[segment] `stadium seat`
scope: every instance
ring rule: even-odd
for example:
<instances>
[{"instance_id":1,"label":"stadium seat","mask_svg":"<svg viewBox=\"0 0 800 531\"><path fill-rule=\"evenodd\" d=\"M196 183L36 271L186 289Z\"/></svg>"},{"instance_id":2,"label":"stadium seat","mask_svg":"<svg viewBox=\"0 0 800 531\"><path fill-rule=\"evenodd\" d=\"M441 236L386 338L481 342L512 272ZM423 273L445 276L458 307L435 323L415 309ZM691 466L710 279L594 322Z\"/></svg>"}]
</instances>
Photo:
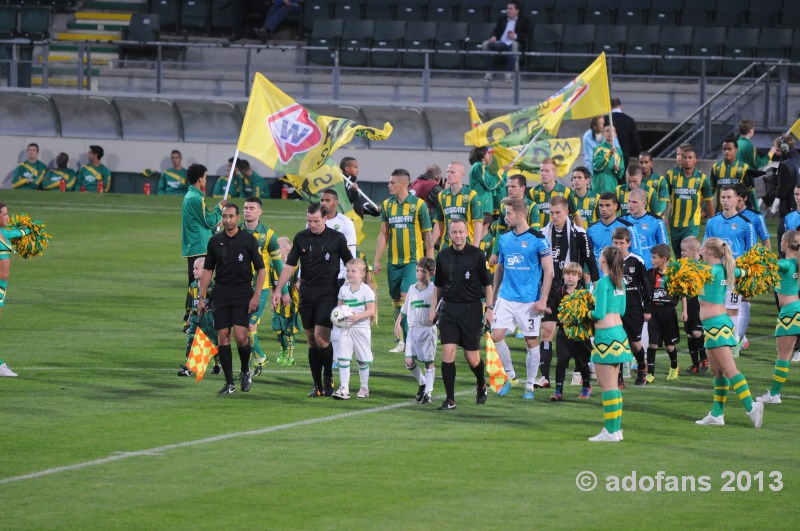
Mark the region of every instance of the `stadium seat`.
<instances>
[{"instance_id":1,"label":"stadium seat","mask_svg":"<svg viewBox=\"0 0 800 531\"><path fill-rule=\"evenodd\" d=\"M142 43L155 41L159 41L160 29L160 24L159 15L138 13L132 13L128 27L122 31L122 39L128 41L134 41ZM130 58L131 56L151 58L157 56L157 51L155 47L148 47L140 45L120 45L120 59Z\"/></svg>"},{"instance_id":2,"label":"stadium seat","mask_svg":"<svg viewBox=\"0 0 800 531\"><path fill-rule=\"evenodd\" d=\"M604 52L607 54L622 54L624 51L624 46L627 42L628 36L628 27L620 25L598 25L596 28L596 35L594 43L594 53Z\"/></svg>"},{"instance_id":3,"label":"stadium seat","mask_svg":"<svg viewBox=\"0 0 800 531\"><path fill-rule=\"evenodd\" d=\"M800 30L795 30L794 33L792 43L790 50L790 57L791 61L796 62L800 62Z\"/></svg>"},{"instance_id":4,"label":"stadium seat","mask_svg":"<svg viewBox=\"0 0 800 531\"><path fill-rule=\"evenodd\" d=\"M700 31L695 31L690 49L690 55L697 56L717 56L721 54L721 44L725 42L725 38L727 33L727 28L723 27L710 27L704 28ZM720 64L720 60L706 60L706 74L711 76L718 75ZM697 60L689 61L689 72L693 75L700 75L702 66L701 61Z\"/></svg>"},{"instance_id":5,"label":"stadium seat","mask_svg":"<svg viewBox=\"0 0 800 531\"><path fill-rule=\"evenodd\" d=\"M678 26L670 28L662 28L660 41L658 47L658 53L661 55L671 55L676 56L688 54L688 50L691 45L694 28L687 26ZM663 75L685 75L687 67L687 59L659 59L656 63L656 73Z\"/></svg>"},{"instance_id":6,"label":"stadium seat","mask_svg":"<svg viewBox=\"0 0 800 531\"><path fill-rule=\"evenodd\" d=\"M730 28L728 31L723 51L723 55L727 57L740 58L746 58L753 57L758 46L760 30L760 28ZM725 75L735 76L745 68L749 63L745 61L724 61L722 64L722 73Z\"/></svg>"},{"instance_id":7,"label":"stadium seat","mask_svg":"<svg viewBox=\"0 0 800 531\"><path fill-rule=\"evenodd\" d=\"M616 8L618 3L616 0L593 0L588 2L584 15L584 23L598 25L610 25L614 24L616 12Z\"/></svg>"},{"instance_id":8,"label":"stadium seat","mask_svg":"<svg viewBox=\"0 0 800 531\"><path fill-rule=\"evenodd\" d=\"M212 31L216 30L227 33L233 33L233 17L231 9L219 9L229 0L211 0L211 12L212 14L210 22ZM263 22L263 19L259 22Z\"/></svg>"},{"instance_id":9,"label":"stadium seat","mask_svg":"<svg viewBox=\"0 0 800 531\"><path fill-rule=\"evenodd\" d=\"M340 19L320 19L315 19L308 46L327 47L332 48L338 46L339 42L339 38L343 33L344 25L344 21ZM330 66L334 64L333 55L332 51L328 50L309 50L307 56L308 62L321 65Z\"/></svg>"},{"instance_id":10,"label":"stadium seat","mask_svg":"<svg viewBox=\"0 0 800 531\"><path fill-rule=\"evenodd\" d=\"M713 23L714 26L729 27L737 27L742 25L745 20L745 16L749 5L749 0L717 0L717 5L715 11L715 15Z\"/></svg>"},{"instance_id":11,"label":"stadium seat","mask_svg":"<svg viewBox=\"0 0 800 531\"><path fill-rule=\"evenodd\" d=\"M462 0L457 7L457 20L461 22L475 23L486 22L496 23L496 20L491 20L488 15L489 10L484 0Z\"/></svg>"},{"instance_id":12,"label":"stadium seat","mask_svg":"<svg viewBox=\"0 0 800 531\"><path fill-rule=\"evenodd\" d=\"M586 8L587 0L558 0L556 8L552 16L553 23L572 24L582 24L584 9Z\"/></svg>"},{"instance_id":13,"label":"stadium seat","mask_svg":"<svg viewBox=\"0 0 800 531\"><path fill-rule=\"evenodd\" d=\"M425 21L426 9L428 5L428 0L399 0L396 10L396 17L398 20L413 21Z\"/></svg>"},{"instance_id":14,"label":"stadium seat","mask_svg":"<svg viewBox=\"0 0 800 531\"><path fill-rule=\"evenodd\" d=\"M786 28L763 28L760 35L757 52L758 57L769 58L787 58L787 50L792 46L792 29Z\"/></svg>"},{"instance_id":15,"label":"stadium seat","mask_svg":"<svg viewBox=\"0 0 800 531\"><path fill-rule=\"evenodd\" d=\"M208 13L208 5L207 0L181 0L180 17L180 26L182 29L191 28L197 28L207 30L209 26Z\"/></svg>"},{"instance_id":16,"label":"stadium seat","mask_svg":"<svg viewBox=\"0 0 800 531\"><path fill-rule=\"evenodd\" d=\"M654 55L657 51L657 47L661 34L662 28L659 26L647 26L637 25L629 28L629 33L628 42L626 46L626 56L624 60L623 69L624 73L637 74L648 74L653 72L655 63L654 59L648 58L637 58L636 55Z\"/></svg>"},{"instance_id":17,"label":"stadium seat","mask_svg":"<svg viewBox=\"0 0 800 531\"><path fill-rule=\"evenodd\" d=\"M362 7L364 3L364 0L348 0L344 1L338 1L334 3L334 11L333 16L335 19L350 20L360 20L362 17Z\"/></svg>"},{"instance_id":18,"label":"stadium seat","mask_svg":"<svg viewBox=\"0 0 800 531\"><path fill-rule=\"evenodd\" d=\"M150 13L159 15L161 29L166 29L170 31L176 31L178 22L178 0L151 0L149 11Z\"/></svg>"},{"instance_id":19,"label":"stadium seat","mask_svg":"<svg viewBox=\"0 0 800 531\"><path fill-rule=\"evenodd\" d=\"M46 39L49 33L51 11L50 7L40 7L22 6L19 11L19 16L18 35L25 38L34 39Z\"/></svg>"},{"instance_id":20,"label":"stadium seat","mask_svg":"<svg viewBox=\"0 0 800 531\"><path fill-rule=\"evenodd\" d=\"M750 0L746 22L746 26L762 28L771 28L776 27L780 18L782 6L777 2L772 2L760 0ZM794 10L784 13L784 17L798 17L797 9L799 4L795 4Z\"/></svg>"},{"instance_id":21,"label":"stadium seat","mask_svg":"<svg viewBox=\"0 0 800 531\"><path fill-rule=\"evenodd\" d=\"M332 10L333 0L307 0L303 2L302 11L302 23L304 31L308 33L312 32L314 25L314 21L318 19L330 19L332 15Z\"/></svg>"},{"instance_id":22,"label":"stadium seat","mask_svg":"<svg viewBox=\"0 0 800 531\"><path fill-rule=\"evenodd\" d=\"M434 22L415 22L408 24L406 34L403 43L403 47L410 50L421 50L433 48L433 41L436 36L437 24ZM401 53L401 62L403 67L408 68L424 68L425 64L425 57L423 53L413 52Z\"/></svg>"},{"instance_id":23,"label":"stadium seat","mask_svg":"<svg viewBox=\"0 0 800 531\"><path fill-rule=\"evenodd\" d=\"M463 50L468 31L468 24L465 22L451 22L447 23L441 22L437 26L437 30L435 40L435 49L438 51L445 51L450 52ZM463 54L445 53L436 53L433 57L432 67L440 69L447 69L451 70L460 69L463 57Z\"/></svg>"},{"instance_id":24,"label":"stadium seat","mask_svg":"<svg viewBox=\"0 0 800 531\"><path fill-rule=\"evenodd\" d=\"M401 47L401 43L406 29L406 22L393 20L377 20L375 24L374 32L372 40L372 49L379 49L394 50ZM374 67L397 67L399 64L399 53L395 51L387 51L385 52L372 52L370 59L370 64Z\"/></svg>"},{"instance_id":25,"label":"stadium seat","mask_svg":"<svg viewBox=\"0 0 800 531\"><path fill-rule=\"evenodd\" d=\"M435 0L428 6L427 11L426 20L430 21L439 22L452 23L456 18L455 16L456 10L459 4L459 0Z\"/></svg>"},{"instance_id":26,"label":"stadium seat","mask_svg":"<svg viewBox=\"0 0 800 531\"><path fill-rule=\"evenodd\" d=\"M596 29L594 25L587 25L565 25L561 48L561 53L582 53L591 54L596 34ZM577 57L561 56L560 61L559 70L567 72L581 72L590 64L592 59L588 57Z\"/></svg>"},{"instance_id":27,"label":"stadium seat","mask_svg":"<svg viewBox=\"0 0 800 531\"><path fill-rule=\"evenodd\" d=\"M372 37L374 33L375 21L371 20L354 20L350 19L344 21L344 29L340 43L343 48L347 47L354 48L370 48ZM340 53L340 64L344 66L366 67L369 53L365 51L343 49Z\"/></svg>"},{"instance_id":28,"label":"stadium seat","mask_svg":"<svg viewBox=\"0 0 800 531\"><path fill-rule=\"evenodd\" d=\"M707 26L713 22L715 11L715 6L716 0L685 0L681 12L681 26L690 27L696 26L701 27Z\"/></svg>"},{"instance_id":29,"label":"stadium seat","mask_svg":"<svg viewBox=\"0 0 800 531\"><path fill-rule=\"evenodd\" d=\"M558 53L564 30L564 24L542 24L534 26L531 42L527 51L546 53ZM554 72L557 68L558 58L555 56L543 56L539 57L531 57L527 62L527 70L539 72L541 71Z\"/></svg>"},{"instance_id":30,"label":"stadium seat","mask_svg":"<svg viewBox=\"0 0 800 531\"><path fill-rule=\"evenodd\" d=\"M522 12L526 16L530 18L533 25L551 23L553 10L555 9L555 0L529 0L524 3Z\"/></svg>"},{"instance_id":31,"label":"stadium seat","mask_svg":"<svg viewBox=\"0 0 800 531\"><path fill-rule=\"evenodd\" d=\"M620 0L617 10L616 21L617 24L626 25L630 27L645 24L649 2L645 2L641 0Z\"/></svg>"},{"instance_id":32,"label":"stadium seat","mask_svg":"<svg viewBox=\"0 0 800 531\"><path fill-rule=\"evenodd\" d=\"M483 42L489 38L494 28L495 24L490 22L476 22L469 24L467 36L465 40L465 49L468 51L481 51ZM467 69L474 70L484 70L486 63L485 56L478 54L467 54L464 58L463 66Z\"/></svg>"},{"instance_id":33,"label":"stadium seat","mask_svg":"<svg viewBox=\"0 0 800 531\"><path fill-rule=\"evenodd\" d=\"M369 0L364 7L364 18L367 20L393 20L395 16L395 12L398 0Z\"/></svg>"},{"instance_id":34,"label":"stadium seat","mask_svg":"<svg viewBox=\"0 0 800 531\"><path fill-rule=\"evenodd\" d=\"M800 28L800 17L794 15L797 8L797 4L795 0L784 0L781 19L779 22L779 27L784 28L793 28L795 29Z\"/></svg>"},{"instance_id":35,"label":"stadium seat","mask_svg":"<svg viewBox=\"0 0 800 531\"><path fill-rule=\"evenodd\" d=\"M17 29L17 16L18 10L17 6L3 5L5 6L0 6L0 39L8 39L14 37Z\"/></svg>"},{"instance_id":36,"label":"stadium seat","mask_svg":"<svg viewBox=\"0 0 800 531\"><path fill-rule=\"evenodd\" d=\"M672 27L677 25L678 16L682 7L683 0L660 0L653 2L648 15L648 24L652 26L665 26Z\"/></svg>"}]
</instances>

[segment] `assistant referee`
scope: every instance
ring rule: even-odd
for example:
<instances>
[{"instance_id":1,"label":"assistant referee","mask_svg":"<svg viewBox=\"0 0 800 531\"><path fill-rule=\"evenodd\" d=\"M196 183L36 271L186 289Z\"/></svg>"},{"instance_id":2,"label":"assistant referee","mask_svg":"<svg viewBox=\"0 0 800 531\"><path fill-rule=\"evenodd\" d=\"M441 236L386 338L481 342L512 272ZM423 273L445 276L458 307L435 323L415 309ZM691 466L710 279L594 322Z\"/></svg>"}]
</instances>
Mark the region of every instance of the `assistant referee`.
<instances>
[{"instance_id":1,"label":"assistant referee","mask_svg":"<svg viewBox=\"0 0 800 531\"><path fill-rule=\"evenodd\" d=\"M462 219L452 219L449 224L449 235L451 244L440 252L436 261L435 287L432 299L431 320L436 318L438 300L442 301L437 313L442 351L441 373L446 392L446 399L438 409L443 410L455 409L454 391L456 372L455 358L457 347L461 346L468 364L476 377L477 385L476 404L484 404L487 398L484 363L479 353L482 324L482 298L492 301L492 283L487 266L485 253L473 245L467 244L468 230L466 222ZM492 321L492 307L487 305L486 320Z\"/></svg>"},{"instance_id":2,"label":"assistant referee","mask_svg":"<svg viewBox=\"0 0 800 531\"><path fill-rule=\"evenodd\" d=\"M332 324L330 318L330 314L337 303L339 289L338 278L340 270L340 261L346 263L353 258L344 235L326 226L325 222L327 210L320 203L312 203L307 210L307 229L297 233L276 286L273 292L272 304L274 309L281 302L288 306L291 302L289 294L281 294L281 290L291 277L298 264L302 266L302 280L299 292L300 296L299 311L309 346L308 353L309 365L314 385L309 397L332 396L333 392L332 364L333 358L333 347L330 342Z\"/></svg>"}]
</instances>

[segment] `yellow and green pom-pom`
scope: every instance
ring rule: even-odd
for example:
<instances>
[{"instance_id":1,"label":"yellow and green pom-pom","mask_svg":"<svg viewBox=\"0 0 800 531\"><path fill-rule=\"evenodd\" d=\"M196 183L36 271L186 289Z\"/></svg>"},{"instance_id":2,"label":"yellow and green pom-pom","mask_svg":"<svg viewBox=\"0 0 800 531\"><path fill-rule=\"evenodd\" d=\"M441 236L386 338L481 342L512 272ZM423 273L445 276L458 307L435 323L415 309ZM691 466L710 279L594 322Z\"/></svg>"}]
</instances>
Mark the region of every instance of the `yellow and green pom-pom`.
<instances>
[{"instance_id":1,"label":"yellow and green pom-pom","mask_svg":"<svg viewBox=\"0 0 800 531\"><path fill-rule=\"evenodd\" d=\"M691 298L697 297L703 290L704 285L712 280L711 265L704 262L688 258L682 258L670 263L667 268L667 273L666 288L670 295L674 297L680 297L685 296Z\"/></svg>"},{"instance_id":2,"label":"yellow and green pom-pom","mask_svg":"<svg viewBox=\"0 0 800 531\"><path fill-rule=\"evenodd\" d=\"M772 291L779 281L778 268L778 257L762 245L756 245L736 260L736 266L744 271L745 275L737 279L735 291L747 299Z\"/></svg>"},{"instance_id":3,"label":"yellow and green pom-pom","mask_svg":"<svg viewBox=\"0 0 800 531\"><path fill-rule=\"evenodd\" d=\"M11 240L17 254L23 258L27 259L32 257L41 255L47 247L48 243L52 236L45 231L46 225L40 222L33 222L27 214L17 214L10 217L8 228L13 229L27 230L29 234Z\"/></svg>"},{"instance_id":4,"label":"yellow and green pom-pom","mask_svg":"<svg viewBox=\"0 0 800 531\"><path fill-rule=\"evenodd\" d=\"M581 289L574 292L564 297L558 309L558 318L567 337L572 340L585 340L592 336L594 331L594 322L591 317L591 312L593 311L595 303L593 295L589 291Z\"/></svg>"}]
</instances>

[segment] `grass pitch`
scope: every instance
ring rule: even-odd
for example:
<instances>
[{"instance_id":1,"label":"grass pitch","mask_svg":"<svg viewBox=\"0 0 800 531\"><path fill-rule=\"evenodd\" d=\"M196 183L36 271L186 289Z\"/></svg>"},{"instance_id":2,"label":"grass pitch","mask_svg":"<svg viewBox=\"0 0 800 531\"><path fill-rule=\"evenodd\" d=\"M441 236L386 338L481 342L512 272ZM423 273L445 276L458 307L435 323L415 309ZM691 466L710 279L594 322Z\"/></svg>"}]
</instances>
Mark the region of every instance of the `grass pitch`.
<instances>
[{"instance_id":1,"label":"grass pitch","mask_svg":"<svg viewBox=\"0 0 800 531\"><path fill-rule=\"evenodd\" d=\"M592 445L585 440L603 427L599 386L589 401L577 401L578 387L567 386L564 403L550 403L550 390L537 391L535 402L522 401L520 387L501 400L492 394L484 407L474 405L474 378L461 358L458 363L458 409L445 413L413 403L417 385L404 367L402 355L392 353L391 311L384 276L379 277L380 325L372 330L375 355L368 400L306 399L311 386L302 342L297 349L298 365L289 369L274 364L277 346L267 325L260 338L273 361L248 392L217 398L223 379L210 374L200 383L176 376L186 345L180 322L185 291L185 262L180 256L180 198L2 191L0 197L13 213L26 212L46 222L54 238L45 256L26 261L13 256L7 303L0 321L0 355L21 377L0 379L0 520L4 529L171 528L395 528L651 528L794 527L800 512L796 500L800 483L797 451L800 367L794 363L780 405L767 405L763 429L754 430L735 394L729 393L725 428L694 426L712 406L711 376L682 376L675 382L666 382L667 356L659 355L655 385L624 390L624 443ZM770 295L753 302L749 348L737 362L756 396L770 386L775 353L773 333L776 311ZM264 221L281 235L291 236L303 226L304 203L273 201L266 203ZM371 259L379 223L368 217L364 250ZM595 474L598 486L586 493L575 482L581 471ZM510 339L516 366L524 372L523 341ZM678 352L682 367L689 362L684 340ZM436 405L442 400L443 388L437 377Z\"/></svg>"}]
</instances>

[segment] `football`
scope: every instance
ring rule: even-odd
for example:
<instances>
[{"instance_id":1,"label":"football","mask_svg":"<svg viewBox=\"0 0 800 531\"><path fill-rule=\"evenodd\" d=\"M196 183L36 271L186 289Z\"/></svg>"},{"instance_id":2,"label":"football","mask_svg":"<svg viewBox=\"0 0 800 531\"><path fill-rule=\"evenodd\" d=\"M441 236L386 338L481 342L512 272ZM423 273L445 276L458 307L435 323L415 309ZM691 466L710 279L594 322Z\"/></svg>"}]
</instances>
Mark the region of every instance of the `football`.
<instances>
[{"instance_id":1,"label":"football","mask_svg":"<svg viewBox=\"0 0 800 531\"><path fill-rule=\"evenodd\" d=\"M352 324L347 319L353 315L352 309L348 306L344 305L339 305L334 308L331 313L330 318L334 327L341 328L349 328Z\"/></svg>"}]
</instances>

